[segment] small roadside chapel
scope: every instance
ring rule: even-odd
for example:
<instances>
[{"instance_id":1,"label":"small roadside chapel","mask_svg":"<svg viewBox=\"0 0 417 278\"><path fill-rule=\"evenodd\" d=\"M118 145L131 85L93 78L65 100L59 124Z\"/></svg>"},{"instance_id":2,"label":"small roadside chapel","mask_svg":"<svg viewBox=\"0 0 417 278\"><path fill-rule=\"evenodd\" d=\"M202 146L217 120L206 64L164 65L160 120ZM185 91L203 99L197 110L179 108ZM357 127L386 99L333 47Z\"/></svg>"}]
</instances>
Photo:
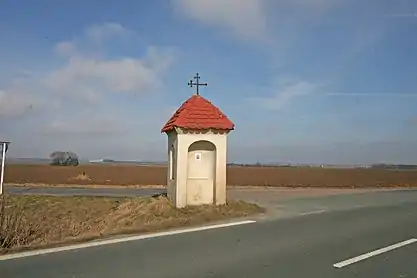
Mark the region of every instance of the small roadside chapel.
<instances>
[{"instance_id":1,"label":"small roadside chapel","mask_svg":"<svg viewBox=\"0 0 417 278\"><path fill-rule=\"evenodd\" d=\"M196 86L196 92L187 100L178 109L160 131L168 135L168 162L167 189L168 196L177 208L195 205L211 204L220 205L226 203L226 172L227 134L234 129L234 125L223 112L199 94L199 86L207 86L207 83L199 83L200 77L198 73L188 84L191 87Z\"/></svg>"}]
</instances>

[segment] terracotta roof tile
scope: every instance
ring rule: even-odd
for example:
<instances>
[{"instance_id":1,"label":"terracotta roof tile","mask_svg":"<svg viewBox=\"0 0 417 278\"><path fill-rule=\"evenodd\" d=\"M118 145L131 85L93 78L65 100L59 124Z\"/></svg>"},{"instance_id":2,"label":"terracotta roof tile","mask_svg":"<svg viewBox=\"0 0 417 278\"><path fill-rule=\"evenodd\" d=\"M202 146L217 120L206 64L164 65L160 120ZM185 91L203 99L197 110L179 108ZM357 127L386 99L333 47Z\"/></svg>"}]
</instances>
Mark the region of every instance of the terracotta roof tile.
<instances>
[{"instance_id":1,"label":"terracotta roof tile","mask_svg":"<svg viewBox=\"0 0 417 278\"><path fill-rule=\"evenodd\" d=\"M167 132L172 130L176 127L179 127L187 129L196 129L200 130L205 129L232 130L234 129L234 124L215 106L211 102L199 95L193 95L187 100L181 106L167 122L162 129L161 132Z\"/></svg>"}]
</instances>

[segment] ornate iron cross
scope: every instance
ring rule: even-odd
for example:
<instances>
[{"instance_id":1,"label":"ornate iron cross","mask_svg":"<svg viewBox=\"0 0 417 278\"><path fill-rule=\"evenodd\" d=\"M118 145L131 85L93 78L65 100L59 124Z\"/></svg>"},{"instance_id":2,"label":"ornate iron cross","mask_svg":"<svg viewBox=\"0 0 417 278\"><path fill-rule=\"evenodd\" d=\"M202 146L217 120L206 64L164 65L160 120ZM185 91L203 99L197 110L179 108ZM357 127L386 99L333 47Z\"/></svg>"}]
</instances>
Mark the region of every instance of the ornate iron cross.
<instances>
[{"instance_id":1,"label":"ornate iron cross","mask_svg":"<svg viewBox=\"0 0 417 278\"><path fill-rule=\"evenodd\" d=\"M196 73L196 76L193 78L197 81L193 82L193 80L190 80L188 83L189 86L191 87L196 86L196 94L199 95L199 87L202 86L206 86L209 84L205 83L200 83L199 80L200 78L199 73Z\"/></svg>"}]
</instances>

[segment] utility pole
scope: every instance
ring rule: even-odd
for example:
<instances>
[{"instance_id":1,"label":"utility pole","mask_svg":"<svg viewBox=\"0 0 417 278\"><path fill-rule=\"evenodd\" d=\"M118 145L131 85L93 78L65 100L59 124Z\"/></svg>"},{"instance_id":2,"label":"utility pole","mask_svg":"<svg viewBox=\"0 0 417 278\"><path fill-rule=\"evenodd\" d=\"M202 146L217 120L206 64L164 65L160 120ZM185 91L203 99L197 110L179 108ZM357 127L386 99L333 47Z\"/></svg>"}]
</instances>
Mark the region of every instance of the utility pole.
<instances>
[{"instance_id":1,"label":"utility pole","mask_svg":"<svg viewBox=\"0 0 417 278\"><path fill-rule=\"evenodd\" d=\"M6 154L8 147L8 146L10 142L0 141L1 151L2 156L1 157L2 162L1 164L1 168L0 185L0 195L4 194L3 193L3 184L4 180L5 162Z\"/></svg>"}]
</instances>

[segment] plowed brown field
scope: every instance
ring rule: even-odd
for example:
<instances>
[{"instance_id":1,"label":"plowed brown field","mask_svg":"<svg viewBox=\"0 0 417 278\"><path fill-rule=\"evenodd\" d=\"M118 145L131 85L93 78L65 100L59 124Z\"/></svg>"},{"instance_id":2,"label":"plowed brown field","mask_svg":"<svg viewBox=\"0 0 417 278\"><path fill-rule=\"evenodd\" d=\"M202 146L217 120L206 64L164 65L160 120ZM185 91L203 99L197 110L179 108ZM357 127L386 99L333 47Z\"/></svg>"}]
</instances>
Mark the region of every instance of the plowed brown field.
<instances>
[{"instance_id":1,"label":"plowed brown field","mask_svg":"<svg viewBox=\"0 0 417 278\"><path fill-rule=\"evenodd\" d=\"M417 171L404 171L365 169L334 169L312 168L234 167L229 167L227 171L227 185L250 186L274 186L297 187L406 187L410 186L417 187ZM167 168L163 166L104 165L83 165L75 167L66 167L43 165L6 165L5 182L10 183L74 184L85 185L165 185Z\"/></svg>"}]
</instances>

